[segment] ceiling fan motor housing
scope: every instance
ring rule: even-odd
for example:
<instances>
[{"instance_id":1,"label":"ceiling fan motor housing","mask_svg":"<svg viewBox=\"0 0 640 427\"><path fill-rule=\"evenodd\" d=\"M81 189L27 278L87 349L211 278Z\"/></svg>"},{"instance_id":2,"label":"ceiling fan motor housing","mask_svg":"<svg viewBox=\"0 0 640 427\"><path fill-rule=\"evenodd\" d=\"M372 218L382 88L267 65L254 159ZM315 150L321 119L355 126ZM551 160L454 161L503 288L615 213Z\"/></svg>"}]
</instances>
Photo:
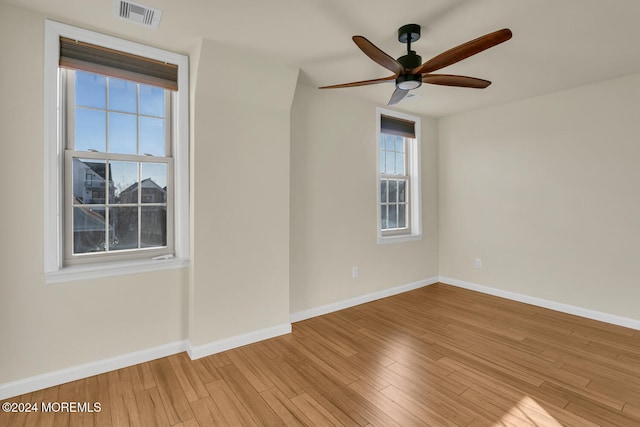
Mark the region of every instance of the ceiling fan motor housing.
<instances>
[{"instance_id":1,"label":"ceiling fan motor housing","mask_svg":"<svg viewBox=\"0 0 640 427\"><path fill-rule=\"evenodd\" d=\"M420 66L422 64L422 60L421 56L416 54L415 51L408 51L410 52L406 55L400 57L396 60L407 70L410 70Z\"/></svg>"},{"instance_id":2,"label":"ceiling fan motor housing","mask_svg":"<svg viewBox=\"0 0 640 427\"><path fill-rule=\"evenodd\" d=\"M405 90L415 89L421 86L422 82L422 74L402 74L396 78L396 87ZM397 59L398 62L402 65L405 70L410 70L422 65L422 60L421 56L416 54L415 51L409 51L409 53Z\"/></svg>"}]
</instances>

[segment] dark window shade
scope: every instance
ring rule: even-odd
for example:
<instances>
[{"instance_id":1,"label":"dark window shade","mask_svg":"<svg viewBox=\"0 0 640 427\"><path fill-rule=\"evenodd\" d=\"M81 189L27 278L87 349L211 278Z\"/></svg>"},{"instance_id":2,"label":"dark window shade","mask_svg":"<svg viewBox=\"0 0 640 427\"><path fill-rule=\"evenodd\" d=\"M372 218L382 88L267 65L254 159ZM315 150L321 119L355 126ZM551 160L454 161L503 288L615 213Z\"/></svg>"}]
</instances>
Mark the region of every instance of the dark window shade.
<instances>
[{"instance_id":1,"label":"dark window shade","mask_svg":"<svg viewBox=\"0 0 640 427\"><path fill-rule=\"evenodd\" d=\"M178 90L177 80L178 72L178 66L160 61L131 54L91 44L66 38L60 36L60 67L81 70L134 81L141 83L160 87L174 91Z\"/></svg>"},{"instance_id":2,"label":"dark window shade","mask_svg":"<svg viewBox=\"0 0 640 427\"><path fill-rule=\"evenodd\" d=\"M381 133L389 134L394 135L411 138L415 138L415 122L385 115L381 115Z\"/></svg>"}]
</instances>

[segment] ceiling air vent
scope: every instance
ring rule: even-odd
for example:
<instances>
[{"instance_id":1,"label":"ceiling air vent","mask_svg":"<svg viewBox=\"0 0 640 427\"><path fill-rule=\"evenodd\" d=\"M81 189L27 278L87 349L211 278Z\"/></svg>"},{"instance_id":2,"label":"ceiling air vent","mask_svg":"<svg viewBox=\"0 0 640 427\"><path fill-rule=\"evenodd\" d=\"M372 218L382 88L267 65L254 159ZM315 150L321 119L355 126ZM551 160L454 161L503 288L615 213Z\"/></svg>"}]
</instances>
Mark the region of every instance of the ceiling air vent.
<instances>
[{"instance_id":1,"label":"ceiling air vent","mask_svg":"<svg viewBox=\"0 0 640 427\"><path fill-rule=\"evenodd\" d=\"M114 15L119 18L142 25L152 28L157 29L159 26L162 15L162 11L151 7L130 1L118 0L114 0Z\"/></svg>"}]
</instances>

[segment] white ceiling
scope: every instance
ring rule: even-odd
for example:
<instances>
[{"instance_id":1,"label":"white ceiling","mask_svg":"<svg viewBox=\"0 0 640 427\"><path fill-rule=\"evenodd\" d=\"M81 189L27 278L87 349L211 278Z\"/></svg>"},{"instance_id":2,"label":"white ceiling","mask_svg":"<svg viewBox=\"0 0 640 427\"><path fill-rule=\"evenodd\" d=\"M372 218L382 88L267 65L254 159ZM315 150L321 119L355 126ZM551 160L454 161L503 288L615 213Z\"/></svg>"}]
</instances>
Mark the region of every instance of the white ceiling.
<instances>
[{"instance_id":1,"label":"white ceiling","mask_svg":"<svg viewBox=\"0 0 640 427\"><path fill-rule=\"evenodd\" d=\"M443 73L467 75L491 80L494 84L483 90L425 85L412 92L418 95L397 105L400 110L440 117L640 72L640 54L635 44L640 38L640 0L291 0L139 0L144 4L163 10L164 14L158 31L113 18L113 0L1 0L8 3L43 12L52 19L186 53L203 37L266 55L301 69L301 82L312 87L388 76L392 74L366 57L351 40L351 35L363 35L394 58L404 54L404 46L397 41L397 29L403 24L414 23L422 25L422 38L412 46L425 60L462 43L501 28L510 28L514 35L511 40L444 69ZM363 87L331 90L373 101L385 105L394 89L391 83ZM256 63L255 85L269 83L260 80L260 64Z\"/></svg>"}]
</instances>

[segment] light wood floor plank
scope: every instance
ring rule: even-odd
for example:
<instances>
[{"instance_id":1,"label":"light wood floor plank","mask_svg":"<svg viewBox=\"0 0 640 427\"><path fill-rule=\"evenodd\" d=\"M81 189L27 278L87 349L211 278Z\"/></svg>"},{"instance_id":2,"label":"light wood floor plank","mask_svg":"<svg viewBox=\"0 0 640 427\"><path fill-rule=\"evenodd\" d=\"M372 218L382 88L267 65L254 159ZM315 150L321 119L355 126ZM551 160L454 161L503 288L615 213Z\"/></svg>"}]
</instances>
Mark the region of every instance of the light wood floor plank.
<instances>
[{"instance_id":1,"label":"light wood floor plank","mask_svg":"<svg viewBox=\"0 0 640 427\"><path fill-rule=\"evenodd\" d=\"M276 426L280 421L273 411L260 395L258 391L252 385L240 368L232 364L221 369L222 375L232 392L251 415L258 425ZM236 349L234 353L240 352Z\"/></svg>"},{"instance_id":2,"label":"light wood floor plank","mask_svg":"<svg viewBox=\"0 0 640 427\"><path fill-rule=\"evenodd\" d=\"M187 397L181 387L176 374L173 370L168 357L150 362L155 381L158 386L158 390L168 416L170 423L174 424L194 418L194 415L189 404Z\"/></svg>"},{"instance_id":3,"label":"light wood floor plank","mask_svg":"<svg viewBox=\"0 0 640 427\"><path fill-rule=\"evenodd\" d=\"M344 414L361 426L371 423L375 425L396 426L396 422L377 407L365 399L348 387L344 387L338 379L332 377L331 373L323 372L321 368L309 363L300 365L302 375L307 376L310 381L314 384L313 396L317 399L319 393L325 401L329 401L333 407L337 408Z\"/></svg>"},{"instance_id":4,"label":"light wood floor plank","mask_svg":"<svg viewBox=\"0 0 640 427\"><path fill-rule=\"evenodd\" d=\"M207 384L207 388L211 397L212 403L226 420L229 425L253 426L258 425L238 397L230 388L224 379Z\"/></svg>"},{"instance_id":5,"label":"light wood floor plank","mask_svg":"<svg viewBox=\"0 0 640 427\"><path fill-rule=\"evenodd\" d=\"M382 392L364 381L356 381L348 386L352 389L359 395L364 397L369 402L387 414L400 426L422 426L427 425L425 421L420 419L403 408L396 402L387 398Z\"/></svg>"},{"instance_id":6,"label":"light wood floor plank","mask_svg":"<svg viewBox=\"0 0 640 427\"><path fill-rule=\"evenodd\" d=\"M157 389L153 388L148 390L143 390L136 393L135 399L140 417L141 424L144 426L150 426L167 427L171 425L164 409L164 405Z\"/></svg>"},{"instance_id":7,"label":"light wood floor plank","mask_svg":"<svg viewBox=\"0 0 640 427\"><path fill-rule=\"evenodd\" d=\"M188 401L192 402L208 396L208 393L202 381L198 375L193 365L185 353L170 356L168 359L182 389Z\"/></svg>"},{"instance_id":8,"label":"light wood floor plank","mask_svg":"<svg viewBox=\"0 0 640 427\"><path fill-rule=\"evenodd\" d=\"M261 395L267 403L280 419L284 425L291 426L306 426L314 424L312 420L301 410L296 406L290 398L285 395L277 388L273 388L262 392Z\"/></svg>"},{"instance_id":9,"label":"light wood floor plank","mask_svg":"<svg viewBox=\"0 0 640 427\"><path fill-rule=\"evenodd\" d=\"M214 402L211 397L206 397L190 404L196 417L195 420L197 425L204 426L208 425L213 426L218 426L231 425L229 421L224 416L221 410Z\"/></svg>"},{"instance_id":10,"label":"light wood floor plank","mask_svg":"<svg viewBox=\"0 0 640 427\"><path fill-rule=\"evenodd\" d=\"M312 425L325 426L344 426L342 425L350 426L357 425L352 419L346 424L337 419L335 415L339 415L335 412L327 409L317 402L310 396L306 393L304 393L291 399L292 403L311 420Z\"/></svg>"}]
</instances>

